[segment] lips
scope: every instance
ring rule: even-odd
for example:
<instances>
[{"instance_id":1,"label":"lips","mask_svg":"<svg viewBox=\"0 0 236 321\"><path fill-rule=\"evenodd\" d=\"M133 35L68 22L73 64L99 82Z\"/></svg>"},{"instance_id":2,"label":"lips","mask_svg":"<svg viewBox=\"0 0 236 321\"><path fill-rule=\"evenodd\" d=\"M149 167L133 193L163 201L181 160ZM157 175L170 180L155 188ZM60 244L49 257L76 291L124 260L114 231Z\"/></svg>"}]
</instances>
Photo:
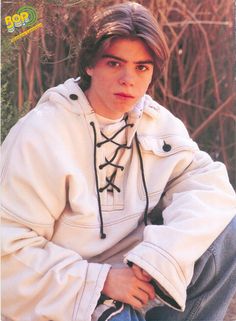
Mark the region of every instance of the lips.
<instances>
[{"instance_id":1,"label":"lips","mask_svg":"<svg viewBox=\"0 0 236 321\"><path fill-rule=\"evenodd\" d=\"M135 97L129 94L125 93L121 93L123 92L119 93L115 93L115 96L123 98L133 98L131 99L135 98Z\"/></svg>"}]
</instances>

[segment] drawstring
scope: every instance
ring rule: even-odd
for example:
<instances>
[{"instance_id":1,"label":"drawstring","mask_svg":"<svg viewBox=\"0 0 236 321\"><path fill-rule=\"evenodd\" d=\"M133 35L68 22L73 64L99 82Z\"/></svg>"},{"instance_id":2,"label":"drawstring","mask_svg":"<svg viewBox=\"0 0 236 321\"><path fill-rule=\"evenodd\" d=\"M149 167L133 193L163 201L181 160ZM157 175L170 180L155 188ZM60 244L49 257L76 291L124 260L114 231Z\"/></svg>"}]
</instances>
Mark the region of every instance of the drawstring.
<instances>
[{"instance_id":1,"label":"drawstring","mask_svg":"<svg viewBox=\"0 0 236 321\"><path fill-rule=\"evenodd\" d=\"M106 238L106 234L104 232L103 219L102 215L101 202L99 191L98 182L98 178L96 164L96 156L97 138L96 131L94 122L90 122L91 127L92 126L94 134L94 169L96 182L96 186L98 201L99 212L100 222L100 235L101 239L105 239Z\"/></svg>"},{"instance_id":2,"label":"drawstring","mask_svg":"<svg viewBox=\"0 0 236 321\"><path fill-rule=\"evenodd\" d=\"M111 142L118 146L112 158L109 160L105 157L106 163L99 165L99 169L101 169L108 165L110 165L123 171L125 167L112 163L116 157L118 153L118 151L122 148L130 149L132 147L125 144L121 144L117 143L113 140L121 131L128 127L133 127L133 124L127 124L118 131L109 139L105 134L101 132L101 135L106 139L98 144L97 139L96 130L94 122L90 122L91 127L92 125L94 136L94 168L96 184L96 189L97 193L98 203L100 222L100 238L105 240L106 236L104 232L104 228L102 212L101 203L100 193L107 189L107 191L112 192L114 188L118 192L120 192L120 188L115 185L114 182L116 176L117 170L114 171L110 178L105 177L107 184L103 187L99 187L98 182L97 165L96 152L96 148L99 147L108 142ZM146 203L144 215L144 219L145 227L147 224L147 217L148 213L149 201L145 178L144 171L143 162L138 140L136 132L135 135L135 139L139 158L143 184L145 192L146 198ZM110 185L112 189L108 189Z\"/></svg>"},{"instance_id":3,"label":"drawstring","mask_svg":"<svg viewBox=\"0 0 236 321\"><path fill-rule=\"evenodd\" d=\"M142 176L142 180L145 192L146 200L146 204L144 214L144 223L146 227L148 223L147 224L148 215L149 199L146 184L144 172L143 162L140 148L139 143L137 136L137 133L135 133L135 139L138 153L140 162L141 172Z\"/></svg>"},{"instance_id":4,"label":"drawstring","mask_svg":"<svg viewBox=\"0 0 236 321\"><path fill-rule=\"evenodd\" d=\"M108 184L101 188L99 188L99 192L103 192L106 188L108 190L106 191L113 192L113 189L108 189L109 185L110 186L116 190L118 192L120 192L120 188L116 186L113 182L115 178L117 171L114 171L110 178L110 179L106 177L106 180Z\"/></svg>"},{"instance_id":5,"label":"drawstring","mask_svg":"<svg viewBox=\"0 0 236 321\"><path fill-rule=\"evenodd\" d=\"M133 124L126 124L121 128L110 138L108 138L105 134L101 132L101 134L105 139L105 140L97 144L97 147L101 147L104 143L111 142L112 142L116 145L121 146L126 146L126 144L121 145L121 144L114 142L113 140L119 133L125 129L125 128L130 127L132 128L133 126Z\"/></svg>"},{"instance_id":6,"label":"drawstring","mask_svg":"<svg viewBox=\"0 0 236 321\"><path fill-rule=\"evenodd\" d=\"M118 153L121 148L128 149L132 148L130 147L132 146L127 146L127 144L122 144L118 143L113 140L118 134L126 128L129 127L133 127L133 124L125 124L122 128L115 133L112 137L108 138L105 134L101 132L101 134L105 139L105 140L97 144L98 149L99 148L104 144L108 142L111 142L117 146L118 146L115 151L113 156L109 161L105 156L105 161L107 161L103 164L99 165L99 169L101 169L108 165L110 165L116 168L116 169L113 173L110 178L107 178L106 176L106 182L109 183L102 187L98 190L101 192L103 192L106 188L108 192L113 192L113 188L116 189L117 192L120 192L120 189L114 184L115 176L116 178L117 169L124 170L124 168L123 166L112 163L116 157ZM111 189L108 189L109 186L111 186Z\"/></svg>"}]
</instances>

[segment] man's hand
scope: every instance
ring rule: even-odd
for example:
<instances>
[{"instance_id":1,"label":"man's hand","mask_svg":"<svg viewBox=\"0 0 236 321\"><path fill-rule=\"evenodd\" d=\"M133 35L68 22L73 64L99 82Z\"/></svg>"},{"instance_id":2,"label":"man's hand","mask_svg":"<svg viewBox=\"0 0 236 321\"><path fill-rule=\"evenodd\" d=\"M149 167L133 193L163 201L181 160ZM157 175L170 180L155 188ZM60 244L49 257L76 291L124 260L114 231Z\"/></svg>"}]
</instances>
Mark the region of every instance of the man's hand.
<instances>
[{"instance_id":1,"label":"man's hand","mask_svg":"<svg viewBox=\"0 0 236 321\"><path fill-rule=\"evenodd\" d=\"M153 300L155 297L155 293L154 289L152 285L148 283L150 279L150 277L144 275L143 279L139 279L135 274L134 270L130 268L115 269L111 268L109 272L103 288L102 293L115 300L123 302L128 304L132 306L137 309L137 308L141 308L148 303L149 300Z\"/></svg>"},{"instance_id":2,"label":"man's hand","mask_svg":"<svg viewBox=\"0 0 236 321\"><path fill-rule=\"evenodd\" d=\"M132 269L135 275L138 279L146 282L150 282L152 278L149 274L137 265L135 264L133 264L132 267Z\"/></svg>"}]
</instances>

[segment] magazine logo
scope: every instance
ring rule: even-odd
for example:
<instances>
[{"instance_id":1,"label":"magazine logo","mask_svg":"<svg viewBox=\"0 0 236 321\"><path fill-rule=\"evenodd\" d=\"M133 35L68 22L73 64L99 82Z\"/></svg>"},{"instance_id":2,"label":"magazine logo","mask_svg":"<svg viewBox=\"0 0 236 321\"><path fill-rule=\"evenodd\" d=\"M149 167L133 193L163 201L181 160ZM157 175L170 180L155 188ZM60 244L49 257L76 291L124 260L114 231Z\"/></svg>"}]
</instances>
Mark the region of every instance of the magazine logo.
<instances>
[{"instance_id":1,"label":"magazine logo","mask_svg":"<svg viewBox=\"0 0 236 321\"><path fill-rule=\"evenodd\" d=\"M17 11L14 15L5 17L5 21L7 28L8 32L13 33L16 29L24 26L26 27L30 27L34 25L37 21L37 13L35 9L31 6L25 5L27 6L23 6L17 10Z\"/></svg>"},{"instance_id":2,"label":"magazine logo","mask_svg":"<svg viewBox=\"0 0 236 321\"><path fill-rule=\"evenodd\" d=\"M5 19L6 26L9 33L13 33L15 31L19 28L24 27L23 32L20 33L11 39L11 42L14 42L26 36L41 27L43 27L43 24L41 23L36 24L38 18L36 10L31 6L26 5L21 7L20 7L14 15L10 16L6 16ZM30 27L29 29L26 27Z\"/></svg>"}]
</instances>

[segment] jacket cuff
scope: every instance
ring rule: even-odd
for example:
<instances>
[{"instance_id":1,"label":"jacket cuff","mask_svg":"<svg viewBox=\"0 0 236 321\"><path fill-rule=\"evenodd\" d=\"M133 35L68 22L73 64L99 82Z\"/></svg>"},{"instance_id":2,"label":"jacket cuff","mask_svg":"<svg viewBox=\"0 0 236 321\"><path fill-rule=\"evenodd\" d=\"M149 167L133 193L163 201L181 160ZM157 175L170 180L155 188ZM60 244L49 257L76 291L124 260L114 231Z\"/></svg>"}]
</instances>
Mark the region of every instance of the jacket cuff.
<instances>
[{"instance_id":1,"label":"jacket cuff","mask_svg":"<svg viewBox=\"0 0 236 321\"><path fill-rule=\"evenodd\" d=\"M84 286L82 295L78 297L74 312L74 316L73 320L80 321L90 321L93 313L96 307L101 294L102 289L103 289L106 278L111 266L107 264L103 264L89 263L87 271L86 280Z\"/></svg>"},{"instance_id":2,"label":"jacket cuff","mask_svg":"<svg viewBox=\"0 0 236 321\"><path fill-rule=\"evenodd\" d=\"M153 277L153 279L151 282L154 287L157 296L162 302L176 310L180 311L184 311L185 307L186 299L186 294L187 284L183 274L177 262L168 253L161 249L156 247L150 243L146 242L142 242L125 255L124 263L132 262L134 263L143 269Z\"/></svg>"}]
</instances>

